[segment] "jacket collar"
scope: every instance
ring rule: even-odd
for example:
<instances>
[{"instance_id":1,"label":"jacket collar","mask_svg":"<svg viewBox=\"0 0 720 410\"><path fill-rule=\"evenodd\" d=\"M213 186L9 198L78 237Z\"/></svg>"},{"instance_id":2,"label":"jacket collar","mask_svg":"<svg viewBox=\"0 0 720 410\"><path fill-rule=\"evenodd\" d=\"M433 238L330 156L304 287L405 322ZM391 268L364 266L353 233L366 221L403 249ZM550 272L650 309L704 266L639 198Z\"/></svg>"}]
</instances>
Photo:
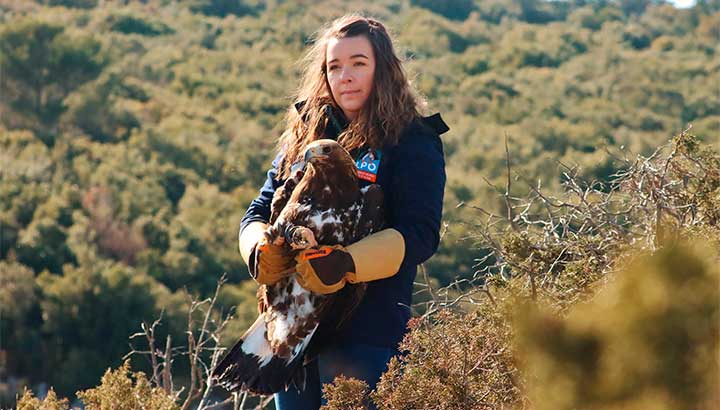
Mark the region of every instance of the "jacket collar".
<instances>
[{"instance_id":1,"label":"jacket collar","mask_svg":"<svg viewBox=\"0 0 720 410\"><path fill-rule=\"evenodd\" d=\"M337 138L347 127L349 123L343 113L330 104L326 104L324 107L324 112L329 122L325 130L325 136L330 139L337 140ZM306 101L299 101L293 105L298 113L301 113ZM307 115L303 116L303 121L307 121Z\"/></svg>"},{"instance_id":2,"label":"jacket collar","mask_svg":"<svg viewBox=\"0 0 720 410\"><path fill-rule=\"evenodd\" d=\"M436 113L432 115L425 117L420 117L420 119L424 124L428 126L440 136L450 130L448 126L441 117L440 113Z\"/></svg>"}]
</instances>

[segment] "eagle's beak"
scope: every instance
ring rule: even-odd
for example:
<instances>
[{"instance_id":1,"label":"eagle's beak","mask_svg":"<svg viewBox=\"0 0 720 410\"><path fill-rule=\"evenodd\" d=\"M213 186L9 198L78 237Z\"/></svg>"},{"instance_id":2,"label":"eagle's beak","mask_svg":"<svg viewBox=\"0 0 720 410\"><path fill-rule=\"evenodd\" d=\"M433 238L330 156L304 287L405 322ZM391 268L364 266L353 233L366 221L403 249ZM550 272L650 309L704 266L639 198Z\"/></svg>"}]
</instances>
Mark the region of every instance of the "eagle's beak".
<instances>
[{"instance_id":1,"label":"eagle's beak","mask_svg":"<svg viewBox=\"0 0 720 410\"><path fill-rule=\"evenodd\" d=\"M313 158L325 158L329 156L323 152L322 147L309 147L305 152L304 157L303 159L305 163L309 163Z\"/></svg>"},{"instance_id":2,"label":"eagle's beak","mask_svg":"<svg viewBox=\"0 0 720 410\"><path fill-rule=\"evenodd\" d=\"M304 156L303 161L307 164L309 160L312 157L312 153L310 149L307 149L305 152Z\"/></svg>"}]
</instances>

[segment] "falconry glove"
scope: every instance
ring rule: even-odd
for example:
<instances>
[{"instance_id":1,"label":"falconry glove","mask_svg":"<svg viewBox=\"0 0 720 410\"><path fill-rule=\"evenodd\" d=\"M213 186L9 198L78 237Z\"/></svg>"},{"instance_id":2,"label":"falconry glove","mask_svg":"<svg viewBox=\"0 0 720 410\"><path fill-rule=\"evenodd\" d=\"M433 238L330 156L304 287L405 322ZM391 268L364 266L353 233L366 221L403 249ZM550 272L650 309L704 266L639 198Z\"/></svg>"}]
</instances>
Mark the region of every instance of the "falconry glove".
<instances>
[{"instance_id":1,"label":"falconry glove","mask_svg":"<svg viewBox=\"0 0 720 410\"><path fill-rule=\"evenodd\" d=\"M251 276L259 283L267 285L276 283L281 279L294 271L295 263L293 257L286 251L282 245L276 245L266 239L265 235L267 224L256 222L248 225L240 234L239 243L241 254L246 262Z\"/></svg>"},{"instance_id":2,"label":"falconry glove","mask_svg":"<svg viewBox=\"0 0 720 410\"><path fill-rule=\"evenodd\" d=\"M397 273L404 258L405 250L405 243L401 234L396 229L384 229L346 247L340 245L322 246L301 252L295 259L297 263L298 282L306 289L316 293L327 294L336 292L349 283L367 282L390 277Z\"/></svg>"}]
</instances>

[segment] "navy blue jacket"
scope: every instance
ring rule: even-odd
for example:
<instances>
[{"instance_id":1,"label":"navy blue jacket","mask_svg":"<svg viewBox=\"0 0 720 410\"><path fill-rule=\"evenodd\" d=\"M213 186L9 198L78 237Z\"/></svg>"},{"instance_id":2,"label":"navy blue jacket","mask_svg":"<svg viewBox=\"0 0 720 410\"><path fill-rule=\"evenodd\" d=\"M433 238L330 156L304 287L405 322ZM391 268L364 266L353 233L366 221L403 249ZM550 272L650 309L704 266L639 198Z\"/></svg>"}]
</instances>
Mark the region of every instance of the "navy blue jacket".
<instances>
[{"instance_id":1,"label":"navy blue jacket","mask_svg":"<svg viewBox=\"0 0 720 410\"><path fill-rule=\"evenodd\" d=\"M431 257L438 248L444 190L446 179L443 149L439 135L449 130L438 113L432 116L415 120L402 131L398 144L391 147L384 147L376 182L382 187L385 197L386 227L395 229L401 233L405 242L405 255L397 274L385 279L369 282L366 294L347 325L343 329L340 338L379 346L394 347L402 340L409 319L413 285L418 265ZM275 159L257 198L253 200L241 222L240 230L253 221L269 222L270 206L274 191L285 182L276 180L277 170L282 158L282 152ZM361 187L370 183L360 180Z\"/></svg>"}]
</instances>

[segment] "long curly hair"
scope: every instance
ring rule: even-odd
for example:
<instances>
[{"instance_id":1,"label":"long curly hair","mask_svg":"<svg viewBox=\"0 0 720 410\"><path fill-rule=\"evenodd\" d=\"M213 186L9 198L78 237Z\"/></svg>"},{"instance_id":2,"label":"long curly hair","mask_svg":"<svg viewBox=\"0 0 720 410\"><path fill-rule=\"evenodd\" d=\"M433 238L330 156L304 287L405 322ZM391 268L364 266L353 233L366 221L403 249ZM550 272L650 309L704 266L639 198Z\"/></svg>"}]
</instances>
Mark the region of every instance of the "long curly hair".
<instances>
[{"instance_id":1,"label":"long curly hair","mask_svg":"<svg viewBox=\"0 0 720 410\"><path fill-rule=\"evenodd\" d=\"M397 144L402 129L420 115L424 101L411 86L400 60L396 54L390 37L384 25L377 20L356 14L348 14L333 21L322 30L305 56L300 62L303 70L301 84L295 95L295 100L304 102L299 110L292 104L286 115L287 126L278 143L278 149L285 152L282 162L279 166L278 179L288 178L292 164L299 160L307 144L323 137L329 121L325 113L326 106L330 105L340 112L338 104L334 101L327 78L326 51L329 40L333 38L339 39L364 35L372 46L376 63L372 89L365 105L359 114L338 137L337 141L348 151L365 146L376 149Z\"/></svg>"}]
</instances>

